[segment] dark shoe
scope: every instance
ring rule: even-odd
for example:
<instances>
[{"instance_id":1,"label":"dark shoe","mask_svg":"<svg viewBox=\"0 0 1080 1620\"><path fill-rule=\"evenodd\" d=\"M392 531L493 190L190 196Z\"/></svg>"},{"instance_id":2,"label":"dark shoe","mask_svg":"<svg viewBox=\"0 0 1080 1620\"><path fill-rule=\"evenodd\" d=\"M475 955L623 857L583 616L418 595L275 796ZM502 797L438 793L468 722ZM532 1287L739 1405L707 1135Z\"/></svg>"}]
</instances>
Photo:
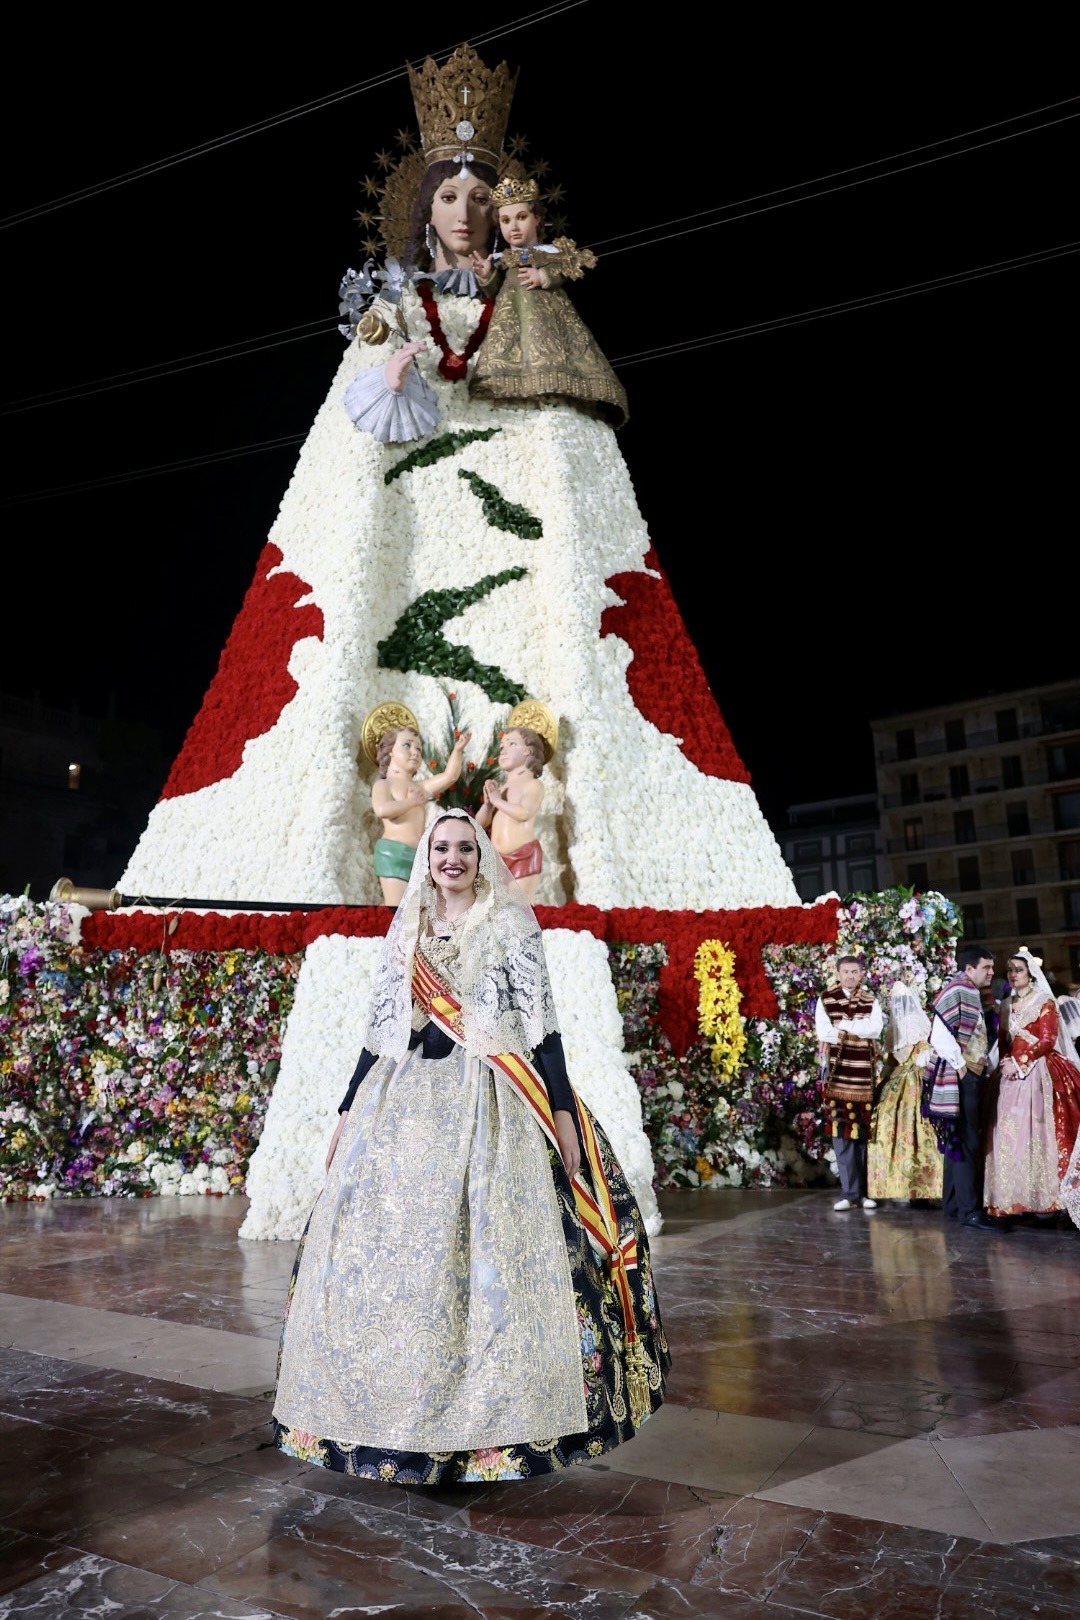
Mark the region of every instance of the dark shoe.
<instances>
[{"instance_id":1,"label":"dark shoe","mask_svg":"<svg viewBox=\"0 0 1080 1620\"><path fill-rule=\"evenodd\" d=\"M999 1231L1006 1230L983 1211L979 1210L958 1218L960 1226L992 1231Z\"/></svg>"}]
</instances>

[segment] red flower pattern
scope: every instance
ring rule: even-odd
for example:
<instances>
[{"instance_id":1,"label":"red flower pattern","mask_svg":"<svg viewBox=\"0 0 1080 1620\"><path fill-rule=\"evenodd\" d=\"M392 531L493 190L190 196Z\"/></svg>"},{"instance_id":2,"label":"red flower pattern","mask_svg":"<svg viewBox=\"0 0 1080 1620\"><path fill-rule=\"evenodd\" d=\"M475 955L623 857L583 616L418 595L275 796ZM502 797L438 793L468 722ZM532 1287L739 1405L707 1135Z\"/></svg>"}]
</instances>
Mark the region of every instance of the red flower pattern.
<instances>
[{"instance_id":1,"label":"red flower pattern","mask_svg":"<svg viewBox=\"0 0 1080 1620\"><path fill-rule=\"evenodd\" d=\"M601 617L600 635L614 634L629 642L633 655L626 672L627 685L637 710L660 730L678 739L681 750L705 775L749 784L751 777L738 754L712 692L654 548L650 547L643 566L659 575L658 579L643 570L617 573L605 582L624 599L623 603L605 608Z\"/></svg>"},{"instance_id":2,"label":"red flower pattern","mask_svg":"<svg viewBox=\"0 0 1080 1620\"><path fill-rule=\"evenodd\" d=\"M294 643L305 636L323 636L324 622L321 609L312 603L298 608L296 603L311 587L291 571L271 575L284 556L276 545L267 541L256 565L255 576L242 604L201 707L191 725L161 793L162 800L191 793L232 776L239 767L246 741L270 731L299 687L287 669Z\"/></svg>"},{"instance_id":3,"label":"red flower pattern","mask_svg":"<svg viewBox=\"0 0 1080 1620\"><path fill-rule=\"evenodd\" d=\"M483 295L483 305L478 325L461 354L451 348L443 330L434 293L434 287L431 281L425 280L417 283L417 290L434 339L440 351L441 356L438 367L440 375L452 383L466 379L468 363L483 341L490 323L494 305L492 300Z\"/></svg>"}]
</instances>

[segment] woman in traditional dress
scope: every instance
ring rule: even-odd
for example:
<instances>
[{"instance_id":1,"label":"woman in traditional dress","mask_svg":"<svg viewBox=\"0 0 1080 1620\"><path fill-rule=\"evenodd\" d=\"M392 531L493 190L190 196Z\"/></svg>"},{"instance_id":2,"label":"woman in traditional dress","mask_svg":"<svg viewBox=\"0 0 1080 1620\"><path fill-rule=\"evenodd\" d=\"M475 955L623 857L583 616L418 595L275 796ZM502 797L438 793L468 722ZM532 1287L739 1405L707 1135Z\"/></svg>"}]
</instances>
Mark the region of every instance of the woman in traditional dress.
<instances>
[{"instance_id":1,"label":"woman in traditional dress","mask_svg":"<svg viewBox=\"0 0 1080 1620\"><path fill-rule=\"evenodd\" d=\"M528 902L483 830L462 810L438 817L421 841L410 882L389 929L376 972L366 1039L330 1149L327 1182L300 1242L283 1332L275 1408L275 1444L289 1455L352 1474L424 1485L522 1479L596 1458L630 1437L662 1401L669 1358L654 1293L646 1234L638 1207L605 1136L575 1094L567 1076L539 926Z\"/></svg>"},{"instance_id":2,"label":"woman in traditional dress","mask_svg":"<svg viewBox=\"0 0 1080 1620\"><path fill-rule=\"evenodd\" d=\"M984 1203L991 1214L1052 1216L1062 1209L1062 1188L1080 1131L1080 1074L1076 1051L1063 1026L1057 1003L1038 959L1023 946L1007 963L1010 990L1002 1003L999 1031L1000 1063L998 1087L989 1128L984 1177Z\"/></svg>"},{"instance_id":3,"label":"woman in traditional dress","mask_svg":"<svg viewBox=\"0 0 1080 1620\"><path fill-rule=\"evenodd\" d=\"M933 1128L921 1113L922 1073L929 1050L930 1020L915 991L900 979L891 986L885 1042L891 1065L875 1101L868 1152L868 1192L876 1200L924 1201L942 1198L942 1160Z\"/></svg>"}]
</instances>

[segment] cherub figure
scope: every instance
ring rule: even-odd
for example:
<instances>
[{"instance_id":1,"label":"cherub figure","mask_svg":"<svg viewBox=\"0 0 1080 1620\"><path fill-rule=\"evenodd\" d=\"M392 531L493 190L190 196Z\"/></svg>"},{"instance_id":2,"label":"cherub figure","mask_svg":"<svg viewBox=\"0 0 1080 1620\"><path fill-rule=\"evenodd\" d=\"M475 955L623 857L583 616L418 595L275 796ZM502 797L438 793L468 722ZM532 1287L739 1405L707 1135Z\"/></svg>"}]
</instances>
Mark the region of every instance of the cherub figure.
<instances>
[{"instance_id":1,"label":"cherub figure","mask_svg":"<svg viewBox=\"0 0 1080 1620\"><path fill-rule=\"evenodd\" d=\"M539 734L529 727L509 727L502 735L499 754L503 783L499 787L490 777L484 784L484 802L476 816L479 825L489 830L492 842L529 900L533 904L542 868L542 849L536 834L535 819L544 797L544 787L540 778L544 763L544 743Z\"/></svg>"},{"instance_id":2,"label":"cherub figure","mask_svg":"<svg viewBox=\"0 0 1080 1620\"><path fill-rule=\"evenodd\" d=\"M561 284L578 279L597 262L595 255L564 236L547 245L540 240L543 218L536 181L505 178L492 189L491 198L504 247L492 260L503 275L490 325L469 384L471 396L496 401L562 397L619 428L627 419L626 394L588 328L583 324Z\"/></svg>"},{"instance_id":3,"label":"cherub figure","mask_svg":"<svg viewBox=\"0 0 1080 1620\"><path fill-rule=\"evenodd\" d=\"M460 776L470 732L462 732L455 740L444 771L419 783L414 780L423 760L421 738L411 726L386 729L379 738L376 755L379 775L372 787L372 809L382 823L383 833L374 846L374 869L380 881L384 904L396 907L408 883L416 850L426 825L425 805L455 784Z\"/></svg>"}]
</instances>

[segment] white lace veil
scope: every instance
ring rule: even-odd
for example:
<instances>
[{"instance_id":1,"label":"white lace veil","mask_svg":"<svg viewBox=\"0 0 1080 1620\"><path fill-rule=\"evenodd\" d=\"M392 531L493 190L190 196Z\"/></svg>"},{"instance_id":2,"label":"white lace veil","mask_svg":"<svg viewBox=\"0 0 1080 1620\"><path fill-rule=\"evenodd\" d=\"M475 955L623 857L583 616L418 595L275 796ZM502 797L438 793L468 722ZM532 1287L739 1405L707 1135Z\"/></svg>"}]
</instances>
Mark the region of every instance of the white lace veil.
<instances>
[{"instance_id":1,"label":"white lace veil","mask_svg":"<svg viewBox=\"0 0 1080 1620\"><path fill-rule=\"evenodd\" d=\"M365 1047L377 1055L401 1057L408 1047L412 1024L411 981L414 951L429 909L434 914L436 891L429 874L429 846L434 829L449 816L466 820L474 830L479 854L478 892L456 937L457 956L452 987L462 1006L466 1050L481 1057L509 1051L528 1054L558 1027L539 924L524 893L484 831L465 810L450 810L435 817L420 840L407 887L390 925L375 972Z\"/></svg>"},{"instance_id":2,"label":"white lace veil","mask_svg":"<svg viewBox=\"0 0 1080 1620\"><path fill-rule=\"evenodd\" d=\"M917 1045L929 1041L930 1021L915 991L901 980L896 980L891 987L889 995L888 1026L886 1037L887 1048L899 1064L905 1062Z\"/></svg>"},{"instance_id":3,"label":"white lace veil","mask_svg":"<svg viewBox=\"0 0 1080 1620\"><path fill-rule=\"evenodd\" d=\"M1080 1066L1077 1051L1061 1004L1055 996L1042 970L1042 959L1033 955L1025 945L1010 955L1010 961L1016 958L1022 959L1027 966L1035 991L1036 1004L1041 1008L1047 1000L1053 1003L1058 1013L1058 1024L1056 1044L1058 1051L1072 1064ZM1011 992L1002 1002L1002 1012L1008 1011L1010 1035L1015 1033L1012 1026L1012 1011L1014 1000Z\"/></svg>"},{"instance_id":4,"label":"white lace veil","mask_svg":"<svg viewBox=\"0 0 1080 1620\"><path fill-rule=\"evenodd\" d=\"M1074 996L1064 995L1057 998L1059 1013L1059 1024L1058 1047L1070 1063L1080 1067L1080 1056L1077 1049L1077 1042L1080 1038L1080 999Z\"/></svg>"}]
</instances>

